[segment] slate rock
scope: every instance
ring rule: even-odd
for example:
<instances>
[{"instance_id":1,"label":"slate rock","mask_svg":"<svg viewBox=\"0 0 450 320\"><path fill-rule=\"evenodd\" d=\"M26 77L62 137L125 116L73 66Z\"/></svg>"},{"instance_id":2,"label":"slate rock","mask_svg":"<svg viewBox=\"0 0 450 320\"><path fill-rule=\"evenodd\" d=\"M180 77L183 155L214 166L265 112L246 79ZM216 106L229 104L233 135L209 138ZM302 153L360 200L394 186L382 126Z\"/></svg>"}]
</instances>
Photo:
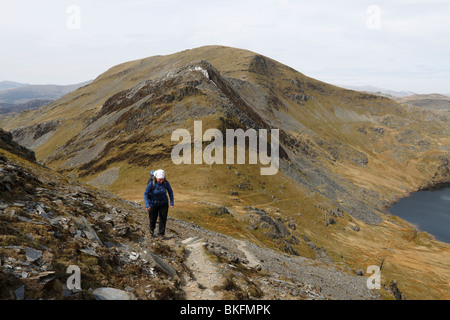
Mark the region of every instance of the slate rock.
<instances>
[{"instance_id":1,"label":"slate rock","mask_svg":"<svg viewBox=\"0 0 450 320\"><path fill-rule=\"evenodd\" d=\"M26 257L28 261L33 262L39 260L42 256L42 251L33 249L28 247L26 247Z\"/></svg>"},{"instance_id":2,"label":"slate rock","mask_svg":"<svg viewBox=\"0 0 450 320\"><path fill-rule=\"evenodd\" d=\"M260 218L260 220L267 223L275 228L276 233L282 236L282 237L286 237L290 235L291 234L288 230L284 225L284 224L278 221L273 220L270 216L266 215L262 215Z\"/></svg>"},{"instance_id":3,"label":"slate rock","mask_svg":"<svg viewBox=\"0 0 450 320\"><path fill-rule=\"evenodd\" d=\"M105 288L100 288L96 289L93 291L93 295L95 300L136 300L136 298L134 294L130 292L125 291L113 288L103 287Z\"/></svg>"},{"instance_id":4,"label":"slate rock","mask_svg":"<svg viewBox=\"0 0 450 320\"><path fill-rule=\"evenodd\" d=\"M101 246L104 246L97 234L92 227L85 217L73 217L73 219L77 227L83 231L86 236L90 241L94 241L98 242Z\"/></svg>"},{"instance_id":5,"label":"slate rock","mask_svg":"<svg viewBox=\"0 0 450 320\"><path fill-rule=\"evenodd\" d=\"M17 301L18 300L24 300L25 294L25 286L23 285L21 286L14 291L14 293Z\"/></svg>"},{"instance_id":6,"label":"slate rock","mask_svg":"<svg viewBox=\"0 0 450 320\"><path fill-rule=\"evenodd\" d=\"M80 249L78 250L86 254L97 257L99 257L101 256L97 254L96 251L90 248L86 248L84 249Z\"/></svg>"},{"instance_id":7,"label":"slate rock","mask_svg":"<svg viewBox=\"0 0 450 320\"><path fill-rule=\"evenodd\" d=\"M172 277L175 277L177 273L176 274L176 270L163 259L157 255L152 253L153 252L145 251L144 249L142 256L141 256L145 261L149 262L152 267L157 268Z\"/></svg>"}]
</instances>

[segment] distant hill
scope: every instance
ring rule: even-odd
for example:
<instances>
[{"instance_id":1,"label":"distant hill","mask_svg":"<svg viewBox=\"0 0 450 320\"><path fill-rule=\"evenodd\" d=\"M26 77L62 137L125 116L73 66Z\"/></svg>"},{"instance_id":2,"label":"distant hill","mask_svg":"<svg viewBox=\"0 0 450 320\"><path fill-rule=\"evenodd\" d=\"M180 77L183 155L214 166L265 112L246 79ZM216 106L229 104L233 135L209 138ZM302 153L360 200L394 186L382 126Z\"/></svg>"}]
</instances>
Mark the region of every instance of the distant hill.
<instances>
[{"instance_id":1,"label":"distant hill","mask_svg":"<svg viewBox=\"0 0 450 320\"><path fill-rule=\"evenodd\" d=\"M39 99L34 99L25 103L17 104L4 103L0 103L0 114L14 113L23 111L27 110L31 110L39 108L54 101L55 100Z\"/></svg>"},{"instance_id":2,"label":"distant hill","mask_svg":"<svg viewBox=\"0 0 450 320\"><path fill-rule=\"evenodd\" d=\"M23 104L31 101L36 99L45 100L55 100L60 98L66 94L71 92L81 87L90 83L90 81L72 85L23 85L12 88L5 90L0 91L0 104ZM14 83L5 81L1 83L3 87L10 86L14 85Z\"/></svg>"},{"instance_id":3,"label":"distant hill","mask_svg":"<svg viewBox=\"0 0 450 320\"><path fill-rule=\"evenodd\" d=\"M416 94L418 95L413 95L394 99L399 103L408 104L429 109L441 110L443 109L450 110L450 97L445 95L439 94Z\"/></svg>"},{"instance_id":4,"label":"distant hill","mask_svg":"<svg viewBox=\"0 0 450 320\"><path fill-rule=\"evenodd\" d=\"M27 86L28 84L19 83L10 81L4 81L0 82L0 91L11 89L19 88L20 87Z\"/></svg>"},{"instance_id":5,"label":"distant hill","mask_svg":"<svg viewBox=\"0 0 450 320\"><path fill-rule=\"evenodd\" d=\"M352 90L365 92L380 95L391 98L394 97L403 97L413 95L415 95L415 93L410 91L397 91L371 86L356 86L338 85L341 87Z\"/></svg>"}]
</instances>

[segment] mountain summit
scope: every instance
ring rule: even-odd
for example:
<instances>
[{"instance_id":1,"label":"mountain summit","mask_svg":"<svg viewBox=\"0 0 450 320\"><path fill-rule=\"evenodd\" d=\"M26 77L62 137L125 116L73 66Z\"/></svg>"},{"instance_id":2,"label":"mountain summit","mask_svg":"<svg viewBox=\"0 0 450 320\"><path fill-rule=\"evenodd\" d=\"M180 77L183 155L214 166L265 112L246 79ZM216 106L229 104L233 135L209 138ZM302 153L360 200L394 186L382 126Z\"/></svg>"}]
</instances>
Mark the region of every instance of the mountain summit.
<instances>
[{"instance_id":1,"label":"mountain summit","mask_svg":"<svg viewBox=\"0 0 450 320\"><path fill-rule=\"evenodd\" d=\"M446 289L433 285L430 271L441 276L443 284L448 274L449 246L435 241L428 235L419 232L400 219L389 215L386 208L400 197L431 184L449 181L449 114L447 110L427 110L398 103L385 97L343 89L311 78L270 58L246 50L217 46L207 46L164 56L156 56L121 64L110 69L85 86L40 109L1 119L0 126L11 131L16 141L34 150L38 161L55 170L133 201L141 201L150 170L164 168L174 189L176 206L170 214L214 231L239 237L288 254L314 258L326 263L343 265L355 272L384 261L382 273L390 280L396 280L400 289L412 298L428 295L444 298ZM171 140L174 130L184 129L193 134L196 120L202 122L202 130L215 129L225 137L228 129L257 130L279 130L279 172L273 176L260 176L262 164L238 163L210 164L174 164L170 156L178 141ZM426 268L411 264L408 256L425 263L433 256L437 264ZM432 255L436 248L443 254L438 259ZM420 284L410 284L409 279L416 279ZM419 294L414 286L420 286L423 290ZM208 143L204 141L202 148L208 148Z\"/></svg>"}]
</instances>

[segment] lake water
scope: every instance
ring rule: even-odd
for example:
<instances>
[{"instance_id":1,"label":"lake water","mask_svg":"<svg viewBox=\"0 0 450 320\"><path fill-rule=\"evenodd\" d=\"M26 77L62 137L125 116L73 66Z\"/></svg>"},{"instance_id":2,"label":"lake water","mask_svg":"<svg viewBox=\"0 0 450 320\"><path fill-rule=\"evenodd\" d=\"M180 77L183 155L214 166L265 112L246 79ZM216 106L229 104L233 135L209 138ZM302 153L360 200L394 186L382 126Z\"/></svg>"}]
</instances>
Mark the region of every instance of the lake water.
<instances>
[{"instance_id":1,"label":"lake water","mask_svg":"<svg viewBox=\"0 0 450 320\"><path fill-rule=\"evenodd\" d=\"M435 239L443 242L450 243L450 187L446 187L441 189L421 191L413 193L408 197L401 199L388 210L392 214L398 216L412 224L418 227L420 231L425 231L433 235Z\"/></svg>"}]
</instances>

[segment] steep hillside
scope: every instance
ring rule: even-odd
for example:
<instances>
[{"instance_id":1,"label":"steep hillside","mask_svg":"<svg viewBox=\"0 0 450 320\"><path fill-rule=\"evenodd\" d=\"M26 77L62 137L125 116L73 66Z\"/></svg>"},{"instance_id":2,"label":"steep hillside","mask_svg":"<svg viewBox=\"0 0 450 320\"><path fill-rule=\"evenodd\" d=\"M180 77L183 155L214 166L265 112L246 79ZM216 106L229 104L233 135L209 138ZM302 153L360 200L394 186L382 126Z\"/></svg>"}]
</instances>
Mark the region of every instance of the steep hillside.
<instances>
[{"instance_id":1,"label":"steep hillside","mask_svg":"<svg viewBox=\"0 0 450 320\"><path fill-rule=\"evenodd\" d=\"M0 131L0 141L8 141L0 145L0 299L56 299L60 300L99 299L138 299L142 300L179 299L256 299L379 299L381 294L366 289L366 277L356 275L346 268L323 264L301 257L292 257L228 236L208 231L194 224L170 218L166 238L150 238L147 231L148 219L141 205L118 198L105 191L82 184L22 158L23 149L4 137L5 133ZM393 298L392 284L382 289L383 295ZM79 271L79 281L74 279L76 267Z\"/></svg>"},{"instance_id":2,"label":"steep hillside","mask_svg":"<svg viewBox=\"0 0 450 320\"><path fill-rule=\"evenodd\" d=\"M175 217L196 223L205 228L297 256L309 257L358 271L383 262L383 282L397 281L399 287L409 298L448 298L450 270L449 245L434 241L425 233L417 233L413 227L386 212L389 205L409 192L438 182L449 181L450 137L449 112L445 110L436 111L401 105L387 98L335 87L308 77L271 59L249 51L225 47L208 46L165 56L157 56L118 65L101 75L90 84L42 108L1 120L0 126L11 131L17 141L35 150L37 159L50 168L99 187L130 200L141 201L150 169L164 168L175 191L176 207L170 213ZM226 137L226 129L280 129L280 168L275 176L260 175L261 164L229 164L190 164L174 165L170 153L179 142L170 140L175 129L187 129L194 137L194 121L202 120L202 132L212 128L217 129Z\"/></svg>"}]
</instances>

